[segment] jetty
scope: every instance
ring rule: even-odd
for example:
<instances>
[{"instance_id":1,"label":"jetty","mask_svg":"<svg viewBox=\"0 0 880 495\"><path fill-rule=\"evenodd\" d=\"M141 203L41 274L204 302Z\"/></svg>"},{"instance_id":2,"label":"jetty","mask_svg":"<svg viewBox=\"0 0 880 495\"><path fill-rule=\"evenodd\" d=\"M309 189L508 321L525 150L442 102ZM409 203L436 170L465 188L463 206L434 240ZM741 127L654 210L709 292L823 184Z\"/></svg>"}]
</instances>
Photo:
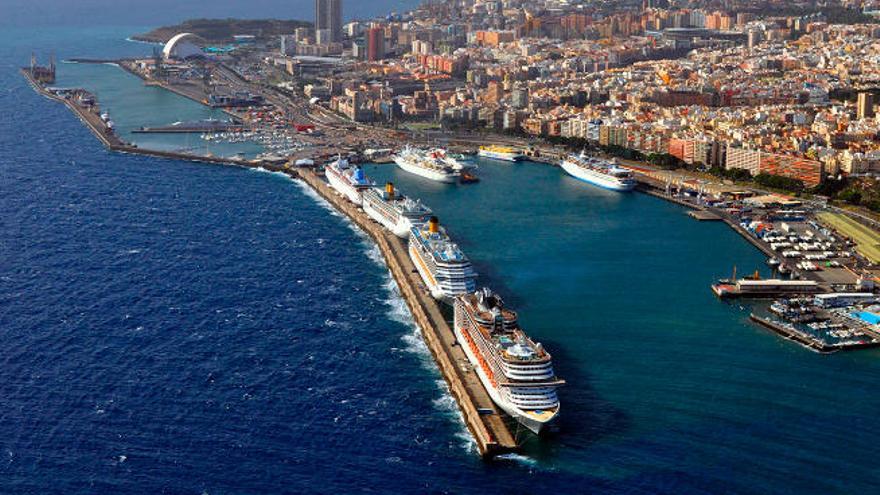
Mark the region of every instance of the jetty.
<instances>
[{"instance_id":1,"label":"jetty","mask_svg":"<svg viewBox=\"0 0 880 495\"><path fill-rule=\"evenodd\" d=\"M124 141L116 135L109 123L102 118L96 100L83 89L53 91L36 79L27 67L22 72L35 91L52 100L65 104L110 151L189 161L264 169L284 173L290 177L300 179L347 217L373 240L379 248L394 279L452 395L456 401L465 424L473 437L480 455L485 459L517 451L519 447L515 437L508 427L505 414L495 405L463 351L457 344L452 330L441 313L439 305L428 293L407 253L405 242L384 229L363 212L334 191L315 170L291 166L291 162L279 165L263 161L145 149ZM82 104L83 99L76 99L75 94L90 96L88 104Z\"/></svg>"},{"instance_id":2,"label":"jetty","mask_svg":"<svg viewBox=\"0 0 880 495\"><path fill-rule=\"evenodd\" d=\"M829 343L813 335L798 328L794 324L780 322L751 313L749 318L755 322L787 339L795 342L807 348L819 353L826 354L846 350L853 350L871 348L875 348L880 346L880 342L873 340L862 340L853 342Z\"/></svg>"}]
</instances>

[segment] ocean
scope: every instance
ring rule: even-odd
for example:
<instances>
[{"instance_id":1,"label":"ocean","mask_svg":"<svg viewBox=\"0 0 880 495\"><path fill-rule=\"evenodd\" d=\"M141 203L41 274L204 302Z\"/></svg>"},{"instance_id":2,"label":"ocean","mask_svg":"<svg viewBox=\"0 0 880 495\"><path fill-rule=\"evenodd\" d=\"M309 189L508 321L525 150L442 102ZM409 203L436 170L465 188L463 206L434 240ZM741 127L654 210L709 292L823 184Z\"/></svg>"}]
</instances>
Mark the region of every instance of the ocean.
<instances>
[{"instance_id":1,"label":"ocean","mask_svg":"<svg viewBox=\"0 0 880 495\"><path fill-rule=\"evenodd\" d=\"M16 71L32 53L105 57L142 54L150 48L124 39L144 27L113 23L112 12L97 26L68 25L36 30L19 27L0 30L0 98L6 111L0 114L0 372L0 493L483 493L536 491L619 493L872 493L880 490L880 471L871 461L880 440L879 400L873 390L880 373L880 351L821 356L747 323L748 307L716 301L708 287L715 277L765 266L762 255L723 224L693 222L679 207L645 195L608 193L566 177L557 167L479 161L480 184L455 187L426 182L388 165L368 165L367 172L380 183L389 180L432 207L479 269L481 283L495 288L519 313L526 331L548 348L563 379L561 432L547 439L526 438L522 454L491 463L481 462L447 391L374 245L305 187L278 174L108 153L67 108L36 95ZM205 111L188 101L145 91L135 99L120 95L110 109L125 127L141 116L173 119ZM60 65L62 79L94 89L110 101L117 82L136 95L138 88L117 67Z\"/></svg>"}]
</instances>

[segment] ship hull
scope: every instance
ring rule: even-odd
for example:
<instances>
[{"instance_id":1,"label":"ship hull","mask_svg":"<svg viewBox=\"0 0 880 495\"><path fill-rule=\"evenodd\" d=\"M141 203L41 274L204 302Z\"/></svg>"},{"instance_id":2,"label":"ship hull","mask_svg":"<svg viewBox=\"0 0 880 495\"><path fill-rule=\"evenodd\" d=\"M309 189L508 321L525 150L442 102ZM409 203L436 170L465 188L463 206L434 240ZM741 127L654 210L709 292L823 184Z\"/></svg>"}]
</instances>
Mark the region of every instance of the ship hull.
<instances>
[{"instance_id":1,"label":"ship hull","mask_svg":"<svg viewBox=\"0 0 880 495\"><path fill-rule=\"evenodd\" d=\"M603 174L590 170L586 170L564 159L560 166L563 170L571 176L582 181L604 189L619 192L627 192L632 191L635 187L635 183L623 183L616 179L607 177Z\"/></svg>"},{"instance_id":2,"label":"ship hull","mask_svg":"<svg viewBox=\"0 0 880 495\"><path fill-rule=\"evenodd\" d=\"M556 423L559 413L559 407L557 406L553 415L549 420L541 421L531 417L504 398L485 373L476 355L476 352L471 346L467 339L463 335L459 325L453 325L455 338L465 353L493 402L518 422L537 435L539 435L556 427Z\"/></svg>"},{"instance_id":3,"label":"ship hull","mask_svg":"<svg viewBox=\"0 0 880 495\"><path fill-rule=\"evenodd\" d=\"M408 249L409 255L415 266L421 278L426 285L432 297L437 300L451 305L453 301L453 296L444 292L430 272L421 257L416 248L411 243Z\"/></svg>"},{"instance_id":4,"label":"ship hull","mask_svg":"<svg viewBox=\"0 0 880 495\"><path fill-rule=\"evenodd\" d=\"M444 183L455 183L459 175L447 173L440 171L431 170L414 164L407 160L397 156L394 160L398 167L408 172L422 177L431 180Z\"/></svg>"},{"instance_id":5,"label":"ship hull","mask_svg":"<svg viewBox=\"0 0 880 495\"><path fill-rule=\"evenodd\" d=\"M345 196L350 201L358 206L362 205L362 197L360 189L353 186L347 181L337 172L329 167L324 171L330 185L336 190Z\"/></svg>"},{"instance_id":6,"label":"ship hull","mask_svg":"<svg viewBox=\"0 0 880 495\"><path fill-rule=\"evenodd\" d=\"M413 225L409 219L403 215L399 215L396 222L387 217L381 210L374 206L371 200L364 200L362 204L364 212L398 237L406 239L409 235Z\"/></svg>"},{"instance_id":7,"label":"ship hull","mask_svg":"<svg viewBox=\"0 0 880 495\"><path fill-rule=\"evenodd\" d=\"M481 151L477 154L481 157L500 161L511 162L516 162L521 159L521 155L507 154L502 154L491 152Z\"/></svg>"}]
</instances>

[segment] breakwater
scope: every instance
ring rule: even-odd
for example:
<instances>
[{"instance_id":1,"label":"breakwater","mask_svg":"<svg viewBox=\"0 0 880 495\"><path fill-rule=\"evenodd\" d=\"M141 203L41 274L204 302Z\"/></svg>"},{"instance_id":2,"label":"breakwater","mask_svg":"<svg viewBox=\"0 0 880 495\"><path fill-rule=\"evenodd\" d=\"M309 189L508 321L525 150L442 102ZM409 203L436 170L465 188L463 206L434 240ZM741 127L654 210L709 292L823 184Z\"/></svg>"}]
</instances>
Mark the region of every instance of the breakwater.
<instances>
[{"instance_id":1,"label":"breakwater","mask_svg":"<svg viewBox=\"0 0 880 495\"><path fill-rule=\"evenodd\" d=\"M33 88L38 93L54 101L60 102L69 108L86 126L105 147L112 151L194 162L224 164L253 168L262 167L266 169L269 165L260 161L255 161L232 157L200 155L188 153L141 148L134 144L123 141L100 116L100 108L96 105L86 106L78 104L74 98L62 96L49 90L33 78L28 69L22 69L21 72Z\"/></svg>"},{"instance_id":2,"label":"breakwater","mask_svg":"<svg viewBox=\"0 0 880 495\"><path fill-rule=\"evenodd\" d=\"M23 74L35 91L52 100L63 103L74 112L77 116L108 149L117 152L196 162L258 168L284 173L290 177L300 179L347 217L376 243L415 321L443 376L481 455L484 459L518 450L516 440L505 423L503 414L492 401L475 372L466 365L468 361L461 348L456 345L453 332L444 318L437 303L423 290L412 263L407 255L404 242L385 230L360 210L344 200L313 170L291 168L289 164L275 165L261 161L146 149L125 142L118 137L101 117L97 106L82 106L73 99L50 91L32 77L28 70L22 69Z\"/></svg>"}]
</instances>

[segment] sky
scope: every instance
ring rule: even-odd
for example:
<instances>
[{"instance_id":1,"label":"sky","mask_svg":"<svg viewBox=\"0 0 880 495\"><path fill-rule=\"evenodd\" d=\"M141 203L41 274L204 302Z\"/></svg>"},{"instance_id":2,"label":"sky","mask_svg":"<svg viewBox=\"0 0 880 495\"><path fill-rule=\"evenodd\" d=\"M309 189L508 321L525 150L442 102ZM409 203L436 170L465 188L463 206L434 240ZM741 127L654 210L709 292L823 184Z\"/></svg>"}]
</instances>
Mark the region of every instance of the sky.
<instances>
[{"instance_id":1,"label":"sky","mask_svg":"<svg viewBox=\"0 0 880 495\"><path fill-rule=\"evenodd\" d=\"M176 23L189 18L268 18L314 20L314 0L68 0L0 0L0 25L27 26L73 26L106 25L154 26ZM344 0L344 18L367 18L393 11L402 11L417 5L419 0Z\"/></svg>"}]
</instances>

